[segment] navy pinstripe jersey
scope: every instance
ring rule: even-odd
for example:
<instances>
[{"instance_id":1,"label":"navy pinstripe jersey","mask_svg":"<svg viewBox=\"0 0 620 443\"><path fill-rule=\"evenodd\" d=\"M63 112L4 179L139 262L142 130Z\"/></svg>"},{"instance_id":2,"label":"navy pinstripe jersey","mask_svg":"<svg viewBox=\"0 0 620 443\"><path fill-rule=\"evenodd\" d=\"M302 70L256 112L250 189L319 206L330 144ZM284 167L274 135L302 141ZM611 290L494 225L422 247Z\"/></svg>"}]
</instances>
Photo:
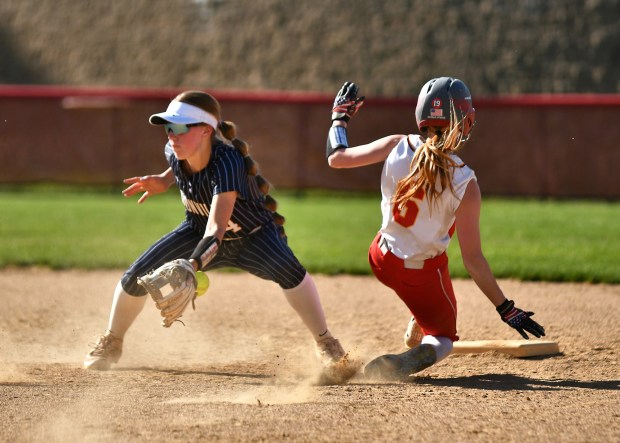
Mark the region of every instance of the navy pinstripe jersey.
<instances>
[{"instance_id":1,"label":"navy pinstripe jersey","mask_svg":"<svg viewBox=\"0 0 620 443\"><path fill-rule=\"evenodd\" d=\"M245 237L259 227L269 223L273 223L272 215L265 206L264 196L258 187L255 177L249 175L242 156L235 148L220 141L213 143L211 157L208 164L205 168L190 176L184 172L169 143L165 146L165 154L175 176L182 200L186 210L186 219L193 229L201 233L205 231L210 209L214 195L225 192L234 191L238 192L233 212L223 239L228 240Z\"/></svg>"}]
</instances>

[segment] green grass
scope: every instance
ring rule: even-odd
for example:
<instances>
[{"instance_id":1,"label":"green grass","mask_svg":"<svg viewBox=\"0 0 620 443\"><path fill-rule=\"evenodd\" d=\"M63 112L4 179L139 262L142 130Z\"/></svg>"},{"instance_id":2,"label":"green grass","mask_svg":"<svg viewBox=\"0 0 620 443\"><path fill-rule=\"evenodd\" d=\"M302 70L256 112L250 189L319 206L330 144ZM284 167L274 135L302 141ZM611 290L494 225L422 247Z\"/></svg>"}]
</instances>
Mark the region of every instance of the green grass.
<instances>
[{"instance_id":1,"label":"green grass","mask_svg":"<svg viewBox=\"0 0 620 443\"><path fill-rule=\"evenodd\" d=\"M52 186L6 187L0 189L0 267L15 266L47 266L55 269L68 268L125 268L154 241L177 225L183 219L183 208L175 190L148 200L143 206L136 203L137 198L124 199L118 189L81 189ZM518 199L484 199L481 219L483 246L487 258L497 277L530 280L620 283L620 203L577 201L549 201ZM378 193L368 194L313 191L276 191L274 195L280 204L278 211L287 218L285 226L290 245L300 260L312 273L332 273L368 274L367 249L381 222ZM452 276L466 277L456 239L449 248Z\"/></svg>"},{"instance_id":2,"label":"green grass","mask_svg":"<svg viewBox=\"0 0 620 443\"><path fill-rule=\"evenodd\" d=\"M152 243L177 225L183 219L183 207L176 193L170 192L152 199L141 205L137 204L135 198L127 199L122 196L119 189L109 190L46 188L0 191L0 268L12 265L23 266L40 265L55 268L125 268Z\"/></svg>"},{"instance_id":3,"label":"green grass","mask_svg":"<svg viewBox=\"0 0 620 443\"><path fill-rule=\"evenodd\" d=\"M576 281L620 283L620 203L576 201L500 200L487 198L483 203L481 219L481 232L485 254L496 276L535 281ZM461 275L465 274L457 244L453 242L449 250L455 272Z\"/></svg>"},{"instance_id":4,"label":"green grass","mask_svg":"<svg viewBox=\"0 0 620 443\"><path fill-rule=\"evenodd\" d=\"M301 262L313 272L329 274L345 273L358 274L370 273L367 258L368 247L381 225L380 195L314 192L306 192L275 194L279 204L278 211L286 217L285 227L289 244Z\"/></svg>"}]
</instances>

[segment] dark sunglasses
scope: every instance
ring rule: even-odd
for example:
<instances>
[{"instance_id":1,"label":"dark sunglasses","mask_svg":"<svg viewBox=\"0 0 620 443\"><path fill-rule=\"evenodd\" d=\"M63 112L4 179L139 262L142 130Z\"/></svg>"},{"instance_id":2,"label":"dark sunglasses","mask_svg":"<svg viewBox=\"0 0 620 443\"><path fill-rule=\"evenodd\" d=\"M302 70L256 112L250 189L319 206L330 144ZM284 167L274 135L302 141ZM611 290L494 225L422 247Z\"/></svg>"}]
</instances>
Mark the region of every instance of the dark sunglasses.
<instances>
[{"instance_id":1,"label":"dark sunglasses","mask_svg":"<svg viewBox=\"0 0 620 443\"><path fill-rule=\"evenodd\" d=\"M185 124L167 123L163 125L167 136L171 131L175 135L179 135L187 133L190 129L192 127L201 125L203 123Z\"/></svg>"}]
</instances>

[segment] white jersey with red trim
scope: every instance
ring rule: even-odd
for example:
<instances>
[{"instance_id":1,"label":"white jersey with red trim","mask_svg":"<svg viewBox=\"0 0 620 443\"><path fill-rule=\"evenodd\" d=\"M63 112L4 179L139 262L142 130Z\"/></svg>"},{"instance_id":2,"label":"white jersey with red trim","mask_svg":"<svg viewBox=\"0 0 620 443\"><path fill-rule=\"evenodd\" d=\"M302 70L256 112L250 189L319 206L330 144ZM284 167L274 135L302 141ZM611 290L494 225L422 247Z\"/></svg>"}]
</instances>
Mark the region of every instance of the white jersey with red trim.
<instances>
[{"instance_id":1,"label":"white jersey with red trim","mask_svg":"<svg viewBox=\"0 0 620 443\"><path fill-rule=\"evenodd\" d=\"M443 253L448 247L453 230L456 212L469 181L476 178L474 171L466 166L454 168L452 181L454 193L448 189L433 201L432 211L423 193L410 199L401 212L395 213L392 201L398 181L410 174L410 166L416 149L425 142L419 135L410 135L401 140L389 154L384 164L381 181L382 199L381 203L382 217L382 226L380 230L392 253L402 259L425 260ZM463 164L462 160L456 155L451 156L459 165Z\"/></svg>"}]
</instances>

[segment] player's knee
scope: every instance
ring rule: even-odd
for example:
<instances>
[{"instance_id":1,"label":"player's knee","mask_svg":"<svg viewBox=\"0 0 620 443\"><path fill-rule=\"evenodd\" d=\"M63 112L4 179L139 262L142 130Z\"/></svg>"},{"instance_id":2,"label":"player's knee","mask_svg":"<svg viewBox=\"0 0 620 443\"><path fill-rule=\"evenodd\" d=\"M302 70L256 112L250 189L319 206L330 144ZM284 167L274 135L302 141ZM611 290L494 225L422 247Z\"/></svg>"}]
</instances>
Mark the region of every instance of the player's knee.
<instances>
[{"instance_id":1,"label":"player's knee","mask_svg":"<svg viewBox=\"0 0 620 443\"><path fill-rule=\"evenodd\" d=\"M275 274L272 279L284 290L289 290L294 289L298 287L303 283L307 273L305 268L301 266L291 266L287 268L280 268L280 271L284 270L286 272L278 272L276 276Z\"/></svg>"},{"instance_id":2,"label":"player's knee","mask_svg":"<svg viewBox=\"0 0 620 443\"><path fill-rule=\"evenodd\" d=\"M137 275L137 273L131 270L127 270L124 274L121 280L121 284L124 291L133 296L141 296L146 295L146 290L141 286L137 283L137 279L142 275Z\"/></svg>"}]
</instances>

